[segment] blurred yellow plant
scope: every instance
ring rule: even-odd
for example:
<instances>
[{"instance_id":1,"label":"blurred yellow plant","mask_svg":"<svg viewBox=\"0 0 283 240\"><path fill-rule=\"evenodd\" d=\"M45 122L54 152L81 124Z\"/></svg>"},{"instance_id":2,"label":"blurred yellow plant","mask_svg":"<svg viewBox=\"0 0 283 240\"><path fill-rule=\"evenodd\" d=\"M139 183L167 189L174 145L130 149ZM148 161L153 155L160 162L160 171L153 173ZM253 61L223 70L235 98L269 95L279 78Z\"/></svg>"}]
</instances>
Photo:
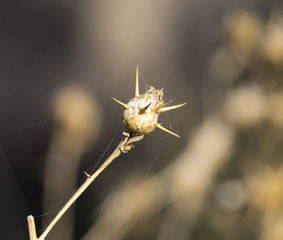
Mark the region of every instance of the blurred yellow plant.
<instances>
[{"instance_id":1,"label":"blurred yellow plant","mask_svg":"<svg viewBox=\"0 0 283 240\"><path fill-rule=\"evenodd\" d=\"M250 201L252 207L260 212L265 218L267 217L276 215L283 211L283 189L281 184L283 180L283 165L279 169L275 170L267 169L266 171L262 171L255 175L248 178L248 184L250 188L251 192L251 197Z\"/></svg>"},{"instance_id":2,"label":"blurred yellow plant","mask_svg":"<svg viewBox=\"0 0 283 240\"><path fill-rule=\"evenodd\" d=\"M231 14L227 15L224 21L229 33L230 43L229 41L230 46L243 56L248 56L255 48L259 40L263 30L263 25L260 18L254 13L250 12L241 9Z\"/></svg>"}]
</instances>

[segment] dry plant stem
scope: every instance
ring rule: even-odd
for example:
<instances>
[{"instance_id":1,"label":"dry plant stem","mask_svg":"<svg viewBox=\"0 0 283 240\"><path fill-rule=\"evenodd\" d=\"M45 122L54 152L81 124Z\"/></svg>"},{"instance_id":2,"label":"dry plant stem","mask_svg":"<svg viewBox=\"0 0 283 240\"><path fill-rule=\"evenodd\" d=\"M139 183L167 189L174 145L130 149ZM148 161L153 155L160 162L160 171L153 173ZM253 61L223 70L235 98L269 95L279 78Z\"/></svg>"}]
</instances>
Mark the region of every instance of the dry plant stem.
<instances>
[{"instance_id":1,"label":"dry plant stem","mask_svg":"<svg viewBox=\"0 0 283 240\"><path fill-rule=\"evenodd\" d=\"M62 216L77 199L106 167L115 159L122 153L126 153L133 148L133 146L128 144L139 141L143 138L143 136L139 136L132 138L131 137L129 133L123 133L125 137L119 144L113 152L109 157L100 167L95 173L90 176L90 175L86 174L88 178L86 180L81 186L68 201L52 221L46 229L38 239L39 240L44 240L47 235ZM32 216L29 216L28 219L29 224L30 240L34 240L38 238L36 238L36 233L34 223L30 225L30 218L34 219L33 218Z\"/></svg>"},{"instance_id":2,"label":"dry plant stem","mask_svg":"<svg viewBox=\"0 0 283 240\"><path fill-rule=\"evenodd\" d=\"M33 216L29 215L27 218L29 231L30 239L31 240L37 240L36 230Z\"/></svg>"}]
</instances>

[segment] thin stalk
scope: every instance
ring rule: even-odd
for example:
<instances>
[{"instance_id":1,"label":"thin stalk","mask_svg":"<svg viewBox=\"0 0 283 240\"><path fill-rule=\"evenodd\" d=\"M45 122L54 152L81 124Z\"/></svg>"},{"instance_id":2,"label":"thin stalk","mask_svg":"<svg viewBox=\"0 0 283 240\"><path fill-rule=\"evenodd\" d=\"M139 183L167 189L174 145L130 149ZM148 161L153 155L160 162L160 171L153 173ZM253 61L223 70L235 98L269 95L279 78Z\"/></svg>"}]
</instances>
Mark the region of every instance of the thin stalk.
<instances>
[{"instance_id":1,"label":"thin stalk","mask_svg":"<svg viewBox=\"0 0 283 240\"><path fill-rule=\"evenodd\" d=\"M28 223L30 235L30 240L39 240L44 240L48 234L55 225L63 215L78 198L87 188L96 178L104 169L112 163L114 159L115 159L122 154L120 153L125 153L132 149L133 147L134 146L128 144L139 141L144 137L142 136L131 138L129 133L123 133L125 137L119 144L113 152L108 158L99 168L96 172L91 175L86 174L87 178L86 180L81 186L67 202L63 207L45 230L38 239L37 239L36 234L36 232L34 224L30 223L32 216L28 216Z\"/></svg>"},{"instance_id":2,"label":"thin stalk","mask_svg":"<svg viewBox=\"0 0 283 240\"><path fill-rule=\"evenodd\" d=\"M27 218L29 231L30 240L37 240L36 230L33 216L29 215Z\"/></svg>"}]
</instances>

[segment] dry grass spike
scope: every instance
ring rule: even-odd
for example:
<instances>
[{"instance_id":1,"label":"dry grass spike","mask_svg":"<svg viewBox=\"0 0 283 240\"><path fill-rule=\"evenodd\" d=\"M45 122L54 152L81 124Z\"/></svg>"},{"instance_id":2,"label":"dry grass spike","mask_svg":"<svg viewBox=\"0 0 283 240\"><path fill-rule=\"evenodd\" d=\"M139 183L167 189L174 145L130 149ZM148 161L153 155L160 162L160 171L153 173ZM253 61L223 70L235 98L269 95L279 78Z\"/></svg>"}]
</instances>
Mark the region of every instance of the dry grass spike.
<instances>
[{"instance_id":1,"label":"dry grass spike","mask_svg":"<svg viewBox=\"0 0 283 240\"><path fill-rule=\"evenodd\" d=\"M135 97L126 104L114 98L113 99L118 103L125 108L123 115L123 121L125 125L130 132L131 133L139 135L146 135L152 132L156 128L164 131L177 137L181 137L180 136L162 126L158 121L159 114L168 111L184 106L186 103L178 105L171 106L165 107L172 102L164 103L163 98L163 89L157 90L151 86L147 89L145 93L140 95L139 91L138 70L138 65L136 71L136 76Z\"/></svg>"}]
</instances>

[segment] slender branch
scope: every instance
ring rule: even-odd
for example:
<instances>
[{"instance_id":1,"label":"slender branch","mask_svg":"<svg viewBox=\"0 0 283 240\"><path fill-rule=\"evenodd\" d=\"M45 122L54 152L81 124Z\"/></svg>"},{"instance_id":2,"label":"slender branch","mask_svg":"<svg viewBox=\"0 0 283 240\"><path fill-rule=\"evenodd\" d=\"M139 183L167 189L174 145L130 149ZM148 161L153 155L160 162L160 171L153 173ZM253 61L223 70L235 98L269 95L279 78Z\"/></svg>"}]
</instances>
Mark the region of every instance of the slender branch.
<instances>
[{"instance_id":1,"label":"slender branch","mask_svg":"<svg viewBox=\"0 0 283 240\"><path fill-rule=\"evenodd\" d=\"M88 178L86 180L81 186L68 201L63 207L45 230L38 239L37 239L35 227L34 223L33 218L32 216L28 216L28 223L30 236L30 240L44 240L45 238L51 230L63 215L78 198L87 188L96 178L104 169L112 163L114 159L115 159L122 154L120 153L125 153L132 149L133 147L134 146L128 144L142 140L143 136L139 136L132 138L131 137L129 133L123 133L125 137L119 144L113 152L109 157L100 167L96 172L91 175L86 174Z\"/></svg>"}]
</instances>

